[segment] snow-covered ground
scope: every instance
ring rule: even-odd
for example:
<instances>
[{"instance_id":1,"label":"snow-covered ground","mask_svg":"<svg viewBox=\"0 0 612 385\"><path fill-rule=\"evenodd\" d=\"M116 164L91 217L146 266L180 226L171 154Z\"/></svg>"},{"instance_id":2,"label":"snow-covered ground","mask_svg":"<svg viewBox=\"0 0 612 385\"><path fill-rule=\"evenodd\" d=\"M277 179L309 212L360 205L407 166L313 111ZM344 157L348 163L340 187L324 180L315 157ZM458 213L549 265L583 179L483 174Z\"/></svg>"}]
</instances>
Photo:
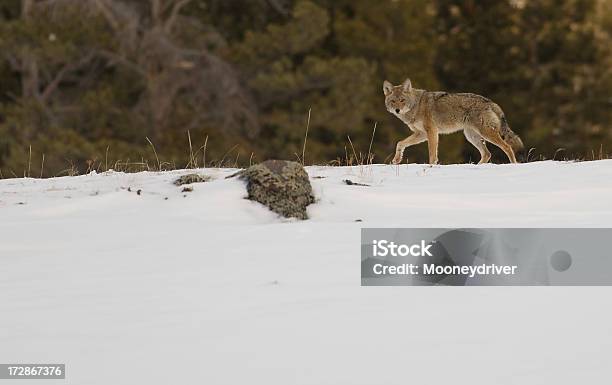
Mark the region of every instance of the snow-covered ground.
<instances>
[{"instance_id":1,"label":"snow-covered ground","mask_svg":"<svg viewBox=\"0 0 612 385\"><path fill-rule=\"evenodd\" d=\"M129 174L113 172L42 180L22 179L0 180L0 363L66 363L67 374L66 384L267 384L468 384L609 384L612 377L612 317L610 288L550 287L360 287L360 227L612 227L612 160L580 163L540 162L518 165L410 165L331 168L312 166L308 170L318 202L309 208L310 221L281 220L262 206L246 200L243 181L223 178L236 170L201 169L215 180L194 185L194 191L184 193L170 182L187 171ZM343 178L371 185L367 187L345 185Z\"/></svg>"}]
</instances>

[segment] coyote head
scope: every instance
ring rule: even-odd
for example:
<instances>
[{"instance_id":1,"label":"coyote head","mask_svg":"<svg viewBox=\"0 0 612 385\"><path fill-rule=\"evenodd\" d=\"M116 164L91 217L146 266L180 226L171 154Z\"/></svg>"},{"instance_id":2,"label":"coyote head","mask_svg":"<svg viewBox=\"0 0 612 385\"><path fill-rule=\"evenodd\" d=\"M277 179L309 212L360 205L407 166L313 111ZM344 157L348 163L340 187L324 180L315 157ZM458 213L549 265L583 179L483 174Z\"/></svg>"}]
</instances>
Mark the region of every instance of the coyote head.
<instances>
[{"instance_id":1,"label":"coyote head","mask_svg":"<svg viewBox=\"0 0 612 385\"><path fill-rule=\"evenodd\" d=\"M397 116L404 114L412 109L416 105L417 100L412 88L410 79L406 79L403 84L394 87L391 83L385 80L383 84L383 90L385 97L385 104L388 111Z\"/></svg>"}]
</instances>

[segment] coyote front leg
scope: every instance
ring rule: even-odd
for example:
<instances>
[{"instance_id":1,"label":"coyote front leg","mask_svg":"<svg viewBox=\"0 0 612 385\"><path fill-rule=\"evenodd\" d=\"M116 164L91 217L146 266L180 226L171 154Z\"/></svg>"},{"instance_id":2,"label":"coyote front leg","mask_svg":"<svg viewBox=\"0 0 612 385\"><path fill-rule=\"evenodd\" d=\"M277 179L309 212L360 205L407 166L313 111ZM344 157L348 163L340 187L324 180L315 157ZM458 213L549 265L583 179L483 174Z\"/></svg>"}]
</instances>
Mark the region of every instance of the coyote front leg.
<instances>
[{"instance_id":1,"label":"coyote front leg","mask_svg":"<svg viewBox=\"0 0 612 385\"><path fill-rule=\"evenodd\" d=\"M397 164L401 163L403 155L404 150L408 147L422 142L427 140L425 133L418 131L405 139L398 142L396 146L396 151L395 156L392 161L393 164Z\"/></svg>"},{"instance_id":2,"label":"coyote front leg","mask_svg":"<svg viewBox=\"0 0 612 385\"><path fill-rule=\"evenodd\" d=\"M430 124L425 127L427 132L427 136L429 155L429 162L432 166L438 163L438 130Z\"/></svg>"}]
</instances>

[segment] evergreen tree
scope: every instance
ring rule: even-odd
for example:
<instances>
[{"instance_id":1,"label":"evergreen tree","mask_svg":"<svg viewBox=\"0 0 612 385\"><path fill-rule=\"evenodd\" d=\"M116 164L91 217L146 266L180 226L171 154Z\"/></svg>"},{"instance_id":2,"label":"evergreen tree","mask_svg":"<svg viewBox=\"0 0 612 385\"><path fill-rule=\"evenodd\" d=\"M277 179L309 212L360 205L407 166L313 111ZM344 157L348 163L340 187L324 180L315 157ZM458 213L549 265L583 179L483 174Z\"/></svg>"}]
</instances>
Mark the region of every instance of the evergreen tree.
<instances>
[{"instance_id":1,"label":"evergreen tree","mask_svg":"<svg viewBox=\"0 0 612 385\"><path fill-rule=\"evenodd\" d=\"M260 141L267 144L266 156L294 157L300 155L306 129L308 110L311 114L308 154L310 160L324 161L343 156L343 147L337 144L346 142L347 135L357 135L362 132L365 116L370 106L374 68L361 57L335 57L326 53L321 47L330 34L330 17L327 9L308 1L298 1L293 10L289 21L282 24L271 24L262 32L247 31L244 40L233 48L233 61L238 66L253 92L258 103L263 128Z\"/></svg>"},{"instance_id":2,"label":"evergreen tree","mask_svg":"<svg viewBox=\"0 0 612 385\"><path fill-rule=\"evenodd\" d=\"M523 96L529 102L526 109L532 118L526 138L549 155L560 149L564 149L566 157L582 157L599 150L605 141L610 139L609 129L612 116L609 99L612 80L609 64L610 48L598 35L599 28L595 21L596 0L570 0L556 1L548 0L537 2L527 2L522 10L521 30L523 31L527 57L524 71L529 81L529 94Z\"/></svg>"}]
</instances>

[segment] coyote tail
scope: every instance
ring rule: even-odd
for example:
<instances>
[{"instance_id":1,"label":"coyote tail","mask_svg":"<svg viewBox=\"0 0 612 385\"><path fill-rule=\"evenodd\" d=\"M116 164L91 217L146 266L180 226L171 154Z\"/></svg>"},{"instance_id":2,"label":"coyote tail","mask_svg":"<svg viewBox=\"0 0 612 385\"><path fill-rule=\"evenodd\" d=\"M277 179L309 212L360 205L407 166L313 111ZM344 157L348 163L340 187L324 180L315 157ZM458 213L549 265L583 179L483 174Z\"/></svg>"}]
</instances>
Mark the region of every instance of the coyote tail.
<instances>
[{"instance_id":1,"label":"coyote tail","mask_svg":"<svg viewBox=\"0 0 612 385\"><path fill-rule=\"evenodd\" d=\"M503 113L500 117L501 125L501 135L504 140L512 147L515 152L519 152L524 149L524 145L520 137L516 133L511 130Z\"/></svg>"},{"instance_id":2,"label":"coyote tail","mask_svg":"<svg viewBox=\"0 0 612 385\"><path fill-rule=\"evenodd\" d=\"M500 120L501 135L503 140L509 144L515 152L519 152L524 149L524 145L520 137L514 132L513 132L509 126L504 113L498 105L493 103L493 110L498 116Z\"/></svg>"}]
</instances>

